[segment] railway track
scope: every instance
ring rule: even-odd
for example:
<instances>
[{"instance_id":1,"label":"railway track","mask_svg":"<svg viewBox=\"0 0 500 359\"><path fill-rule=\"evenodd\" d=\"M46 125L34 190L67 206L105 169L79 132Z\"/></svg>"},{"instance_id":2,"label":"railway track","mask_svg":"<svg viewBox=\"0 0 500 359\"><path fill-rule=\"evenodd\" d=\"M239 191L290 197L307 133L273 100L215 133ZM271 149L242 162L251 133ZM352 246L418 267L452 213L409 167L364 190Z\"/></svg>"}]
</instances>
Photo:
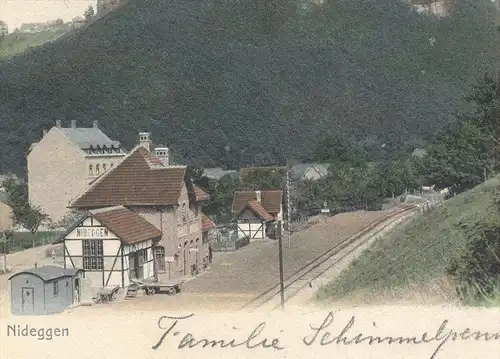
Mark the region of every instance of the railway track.
<instances>
[{"instance_id":1,"label":"railway track","mask_svg":"<svg viewBox=\"0 0 500 359\"><path fill-rule=\"evenodd\" d=\"M285 303L294 297L313 281L338 263L348 255L364 244L371 238L381 232L387 227L401 218L410 213L418 210L418 206L413 205L406 206L387 214L365 227L361 231L339 243L311 261L295 272L284 281L285 295ZM278 283L243 306L240 310L251 311L265 307L274 310L280 307L281 303L280 284ZM360 240L364 237L368 237L363 240Z\"/></svg>"}]
</instances>

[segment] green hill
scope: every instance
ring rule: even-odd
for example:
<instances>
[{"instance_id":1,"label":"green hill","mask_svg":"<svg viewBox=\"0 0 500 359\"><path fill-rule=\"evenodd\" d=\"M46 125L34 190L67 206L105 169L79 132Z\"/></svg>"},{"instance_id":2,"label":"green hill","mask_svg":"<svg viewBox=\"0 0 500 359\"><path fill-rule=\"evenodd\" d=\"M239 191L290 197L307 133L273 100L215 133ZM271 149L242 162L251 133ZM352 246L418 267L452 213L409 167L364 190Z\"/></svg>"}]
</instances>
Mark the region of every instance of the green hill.
<instances>
[{"instance_id":1,"label":"green hill","mask_svg":"<svg viewBox=\"0 0 500 359\"><path fill-rule=\"evenodd\" d=\"M446 201L444 205L403 226L384 238L375 242L373 246L361 254L335 281L319 290L318 300L327 302L337 300L360 301L364 304L389 300L414 300L419 298L425 302L434 299L456 299L456 294L449 278L445 275L446 268L455 257L460 256L468 243L470 236L467 232L467 228L473 228L478 221L482 227L499 223L498 213L494 201L495 195L500 184L500 178L496 177L472 189Z\"/></svg>"},{"instance_id":2,"label":"green hill","mask_svg":"<svg viewBox=\"0 0 500 359\"><path fill-rule=\"evenodd\" d=\"M198 165L262 164L309 156L319 139L329 134L342 134L368 144L374 149L385 143L385 149L410 151L424 139L453 120L452 114L465 108L461 97L478 77L492 72L497 60L498 38L494 28L494 14L489 0L480 0L471 5L465 0L466 8L458 6L451 17L440 20L416 14L399 0L333 0L320 7L297 7L295 1L285 0L274 1L254 0L191 1L175 0L164 2L132 1L84 28L15 58L0 66L0 150L0 171L13 170L19 173L24 170L25 153L32 141L38 140L43 128L51 127L58 118L68 123L73 119L90 126L93 120L98 119L108 134L130 146L135 144L137 131L147 129L153 132L155 140L169 145L179 160Z\"/></svg>"},{"instance_id":3,"label":"green hill","mask_svg":"<svg viewBox=\"0 0 500 359\"><path fill-rule=\"evenodd\" d=\"M62 30L58 31L46 31L35 33L13 33L0 37L0 61L4 61L9 58L16 55L21 54L28 49L39 46L49 41L53 41L63 35L67 31Z\"/></svg>"}]
</instances>

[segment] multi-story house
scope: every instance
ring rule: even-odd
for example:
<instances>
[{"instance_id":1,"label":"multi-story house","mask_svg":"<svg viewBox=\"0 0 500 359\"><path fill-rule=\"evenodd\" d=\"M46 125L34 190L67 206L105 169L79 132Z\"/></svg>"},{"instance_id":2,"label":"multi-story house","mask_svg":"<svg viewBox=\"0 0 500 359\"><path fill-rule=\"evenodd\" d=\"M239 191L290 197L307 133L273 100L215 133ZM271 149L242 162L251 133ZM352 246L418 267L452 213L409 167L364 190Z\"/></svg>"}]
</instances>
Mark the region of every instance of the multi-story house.
<instances>
[{"instance_id":1,"label":"multi-story house","mask_svg":"<svg viewBox=\"0 0 500 359\"><path fill-rule=\"evenodd\" d=\"M52 127L48 132L44 131L44 135L39 142L32 144L27 157L29 202L33 205L40 206L43 211L48 214L53 222L61 220L67 212L69 203L88 189L92 181L121 162L126 154L118 141L112 140L98 128L98 124L95 120L92 128L82 128L76 127L76 121L72 120L70 128L63 128L60 121L56 121L56 126Z\"/></svg>"},{"instance_id":2,"label":"multi-story house","mask_svg":"<svg viewBox=\"0 0 500 359\"><path fill-rule=\"evenodd\" d=\"M78 209L92 211L121 206L145 219L161 232L161 236L151 249L151 255L154 260L155 272L159 279L173 278L187 276L206 267L209 255L208 232L215 227L212 221L202 213L202 203L210 197L205 192L192 183L191 179L186 176L186 166L170 165L168 148L156 148L153 155L151 148L150 133L140 132L140 144L117 166L97 179L86 192L76 199L69 207ZM141 271L132 271L131 276L140 276ZM99 271L100 268L83 268L87 271Z\"/></svg>"}]
</instances>

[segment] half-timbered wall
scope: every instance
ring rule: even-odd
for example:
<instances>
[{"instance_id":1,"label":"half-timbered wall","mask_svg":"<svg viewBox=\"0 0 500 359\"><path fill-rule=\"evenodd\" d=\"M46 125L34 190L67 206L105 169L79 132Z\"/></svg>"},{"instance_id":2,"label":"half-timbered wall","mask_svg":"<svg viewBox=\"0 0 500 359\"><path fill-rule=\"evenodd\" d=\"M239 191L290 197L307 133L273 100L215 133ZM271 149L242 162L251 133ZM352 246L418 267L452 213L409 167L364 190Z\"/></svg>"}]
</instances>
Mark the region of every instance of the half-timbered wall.
<instances>
[{"instance_id":1,"label":"half-timbered wall","mask_svg":"<svg viewBox=\"0 0 500 359\"><path fill-rule=\"evenodd\" d=\"M154 243L150 240L133 245L123 245L123 265L125 276L125 285L131 284L130 283L133 278L142 279L152 278L155 276L154 269L154 257L152 247ZM142 268L139 277L137 277L138 273L135 273L134 263L130 263L138 259L139 261L139 266ZM144 256L141 255L140 258L131 259L129 255L133 255L138 252L144 253Z\"/></svg>"},{"instance_id":2,"label":"half-timbered wall","mask_svg":"<svg viewBox=\"0 0 500 359\"><path fill-rule=\"evenodd\" d=\"M117 285L124 287L130 285L130 277L129 254L135 251L144 250L146 260L140 263L143 278L150 278L154 276L154 258L152 252L152 241L150 240L139 243L133 246L126 245L114 234L93 217L88 217L77 226L65 237L64 244L64 257L65 267L76 268L84 268L87 278L91 279L93 287L101 287L109 285Z\"/></svg>"},{"instance_id":3,"label":"half-timbered wall","mask_svg":"<svg viewBox=\"0 0 500 359\"><path fill-rule=\"evenodd\" d=\"M265 227L266 229L265 223L260 219L250 210L246 209L238 218L237 222L238 226L238 236L241 237L248 236L252 240L258 239L262 239L266 238Z\"/></svg>"}]
</instances>

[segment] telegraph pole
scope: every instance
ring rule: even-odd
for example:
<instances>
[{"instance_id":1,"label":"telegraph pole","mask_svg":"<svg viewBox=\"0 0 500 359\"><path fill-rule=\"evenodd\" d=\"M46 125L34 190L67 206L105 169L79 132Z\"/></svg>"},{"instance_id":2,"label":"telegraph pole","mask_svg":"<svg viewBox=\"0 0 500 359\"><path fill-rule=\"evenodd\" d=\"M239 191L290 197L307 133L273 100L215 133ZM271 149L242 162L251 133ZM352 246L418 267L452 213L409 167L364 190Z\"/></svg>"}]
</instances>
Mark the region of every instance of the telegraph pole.
<instances>
[{"instance_id":1,"label":"telegraph pole","mask_svg":"<svg viewBox=\"0 0 500 359\"><path fill-rule=\"evenodd\" d=\"M497 66L496 81L495 96L493 102L493 107L494 125L495 127L493 136L495 140L494 148L493 165L492 171L496 171L500 161L500 148L499 144L500 134L500 66ZM500 26L498 30L500 34Z\"/></svg>"},{"instance_id":2,"label":"telegraph pole","mask_svg":"<svg viewBox=\"0 0 500 359\"><path fill-rule=\"evenodd\" d=\"M3 269L5 275L7 272L7 250L8 246L7 237L4 232L2 238L0 241L1 244L2 242L3 262Z\"/></svg>"},{"instance_id":3,"label":"telegraph pole","mask_svg":"<svg viewBox=\"0 0 500 359\"><path fill-rule=\"evenodd\" d=\"M284 301L285 303L284 294L284 284L283 263L283 258L282 237L282 224L281 220L279 221L278 222L278 235L279 257L279 261L280 283L281 305L281 309L284 310Z\"/></svg>"},{"instance_id":4,"label":"telegraph pole","mask_svg":"<svg viewBox=\"0 0 500 359\"><path fill-rule=\"evenodd\" d=\"M288 248L291 248L291 211L290 190L290 177L289 173L290 171L290 167L288 163L287 164L287 172L286 185L287 205L287 230L288 244Z\"/></svg>"}]
</instances>

